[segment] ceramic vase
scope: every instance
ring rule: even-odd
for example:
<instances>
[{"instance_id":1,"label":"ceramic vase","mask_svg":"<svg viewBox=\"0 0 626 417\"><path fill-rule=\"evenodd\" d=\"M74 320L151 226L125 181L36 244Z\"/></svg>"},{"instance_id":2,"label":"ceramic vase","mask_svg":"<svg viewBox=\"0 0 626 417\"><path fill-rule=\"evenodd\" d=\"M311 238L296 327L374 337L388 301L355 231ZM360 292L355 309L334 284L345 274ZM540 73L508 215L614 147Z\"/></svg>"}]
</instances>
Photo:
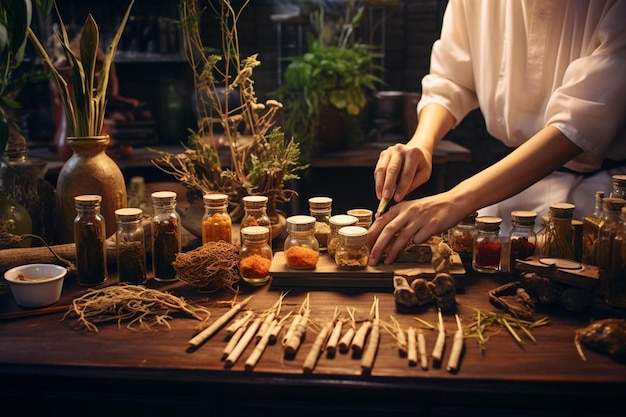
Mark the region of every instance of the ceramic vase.
<instances>
[{"instance_id":1,"label":"ceramic vase","mask_svg":"<svg viewBox=\"0 0 626 417\"><path fill-rule=\"evenodd\" d=\"M108 237L115 233L116 227L115 210L126 207L127 201L126 189L124 176L116 162L108 156L105 152L111 138L107 135L90 137L68 137L67 142L73 152L72 156L65 162L58 176L56 190L56 200L58 223L57 235L59 243L68 243L73 241L73 223L76 213L74 197L83 194L96 194L102 197L101 213L105 220L106 236Z\"/></svg>"}]
</instances>

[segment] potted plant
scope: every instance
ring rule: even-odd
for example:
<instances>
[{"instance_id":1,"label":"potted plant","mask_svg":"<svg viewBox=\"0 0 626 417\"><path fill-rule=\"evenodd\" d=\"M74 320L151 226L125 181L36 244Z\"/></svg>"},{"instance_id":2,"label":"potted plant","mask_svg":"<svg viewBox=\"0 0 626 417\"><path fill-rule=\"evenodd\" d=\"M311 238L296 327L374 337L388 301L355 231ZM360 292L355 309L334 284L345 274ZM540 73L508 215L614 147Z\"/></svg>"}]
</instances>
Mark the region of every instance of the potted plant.
<instances>
[{"instance_id":1,"label":"potted plant","mask_svg":"<svg viewBox=\"0 0 626 417\"><path fill-rule=\"evenodd\" d=\"M72 136L68 138L68 142L74 153L64 164L57 179L57 214L59 218L59 239L61 243L73 241L73 220L75 216L75 208L74 197L81 194L97 194L102 196L102 207L100 212L104 215L108 237L114 232L116 223L114 211L119 208L126 206L126 189L123 175L117 164L104 152L110 140L109 136L104 132L104 120L109 82L109 74L121 36L135 0L131 1L114 36L105 54L101 51L98 27L91 13L86 19L76 48L68 33L55 2L54 6L59 23L59 29L56 33L56 37L66 62L62 68L51 58L33 30L29 28L29 37L40 54L59 91L66 119Z\"/></svg>"},{"instance_id":2,"label":"potted plant","mask_svg":"<svg viewBox=\"0 0 626 417\"><path fill-rule=\"evenodd\" d=\"M202 215L202 196L213 191L229 195L229 212L233 221L239 221L243 215L242 197L246 195L264 195L268 197L267 213L275 227L271 235L278 237L285 224L284 214L278 210L277 203L287 202L295 192L285 187L286 182L299 178L298 171L307 168L299 163L300 153L298 144L292 139L287 139L277 124L277 115L283 104L273 99L260 104L255 92L253 79L254 69L261 64L256 54L244 58L240 56L237 21L248 1L237 10L230 0L206 1L218 18L221 30L221 51L216 51L205 46L202 36L201 19L197 0L181 0L179 4L180 20L186 56L194 74L195 95L198 120L198 128L190 132L189 141L183 153L177 154L153 150L161 156L152 160L155 166L174 177L189 188L188 199L191 206L181 217L186 228L197 235L201 235L201 222L197 217ZM227 168L220 162L219 151L227 149L230 156Z\"/></svg>"},{"instance_id":3,"label":"potted plant","mask_svg":"<svg viewBox=\"0 0 626 417\"><path fill-rule=\"evenodd\" d=\"M284 75L284 81L277 91L284 106L282 113L284 130L299 141L305 157L310 156L321 150L349 147L364 140L364 119L368 112L372 94L378 90L378 85L383 82L375 73L380 67L376 62L377 55L368 45L358 42L355 38L354 31L361 19L366 6L355 7L354 2L347 2L346 13L333 23L326 19L323 5L311 16L317 35L307 34L308 49L304 55L291 58Z\"/></svg>"}]
</instances>

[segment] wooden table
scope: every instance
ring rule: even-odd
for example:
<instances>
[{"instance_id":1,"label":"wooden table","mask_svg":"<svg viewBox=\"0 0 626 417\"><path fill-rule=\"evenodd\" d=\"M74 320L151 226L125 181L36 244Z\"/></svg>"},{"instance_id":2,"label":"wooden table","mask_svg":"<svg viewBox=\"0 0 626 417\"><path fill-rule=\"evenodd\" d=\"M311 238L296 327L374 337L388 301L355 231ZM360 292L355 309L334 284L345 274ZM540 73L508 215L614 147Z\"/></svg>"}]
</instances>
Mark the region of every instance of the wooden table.
<instances>
[{"instance_id":1,"label":"wooden table","mask_svg":"<svg viewBox=\"0 0 626 417\"><path fill-rule=\"evenodd\" d=\"M195 351L188 350L188 342L195 333L197 320L178 315L169 322L171 329L163 327L148 331L133 331L115 323L98 325L98 334L77 329L75 319L62 320L63 312L22 318L0 320L0 396L6 404L15 404L22 412L73 412L94 415L118 413L233 415L312 415L350 413L361 416L426 415L525 415L540 411L552 416L574 408L582 415L617 415L623 408L623 395L626 385L626 364L586 349L587 362L581 361L573 342L575 330L585 326L591 318L624 315L624 311L611 311L601 304L584 313L571 313L558 306L540 310L536 317L549 316L550 325L535 329L536 345L525 337L523 346L518 346L505 330L492 335L482 355L474 339L467 339L459 373L448 373L445 366L450 352L455 324L453 313L444 315L448 334L442 367L408 367L407 358L400 357L391 335L383 331L372 374L362 373L359 359L347 354L337 354L333 359L322 355L313 373L304 375L302 364L316 337L312 328L294 358L285 358L280 345L269 346L253 371L244 370L244 362L252 350L251 345L231 369L220 359L226 342L224 328ZM390 282L389 291L372 292L361 289L321 288L309 291L312 320L321 322L331 317L336 306L345 314L346 307L355 308L358 320L367 317L375 295L379 297L381 319L388 321L392 315L405 327L421 327L415 316L436 324L436 307L402 312L396 309ZM457 295L458 313L464 324L470 324L475 308L496 309L488 303L486 292L512 279L508 274L480 275L468 271L463 292ZM231 293L203 294L182 283L161 284L149 279L147 286L170 292L211 308L213 321L227 310L219 301L232 299ZM280 289L267 285L259 288L242 286L238 300L252 294L249 308L258 313L270 308L280 296ZM283 313L297 309L307 295L307 289L294 287L285 297ZM70 277L66 281L61 300L57 304L63 306L85 291ZM15 305L9 292L0 296L0 314L25 311ZM435 333L424 329L428 352L434 347Z\"/></svg>"}]
</instances>

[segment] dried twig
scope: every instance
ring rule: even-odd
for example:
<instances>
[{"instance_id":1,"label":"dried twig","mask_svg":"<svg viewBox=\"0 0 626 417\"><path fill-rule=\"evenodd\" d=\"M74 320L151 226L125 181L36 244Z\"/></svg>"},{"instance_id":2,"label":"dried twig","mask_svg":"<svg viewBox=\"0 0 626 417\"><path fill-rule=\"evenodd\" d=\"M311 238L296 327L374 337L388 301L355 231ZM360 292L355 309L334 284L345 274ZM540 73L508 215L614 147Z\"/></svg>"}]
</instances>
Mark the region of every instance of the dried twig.
<instances>
[{"instance_id":1,"label":"dried twig","mask_svg":"<svg viewBox=\"0 0 626 417\"><path fill-rule=\"evenodd\" d=\"M379 305L379 298L375 296L374 299L375 310L369 337L361 362L361 367L363 372L371 372L380 342L380 328Z\"/></svg>"},{"instance_id":2,"label":"dried twig","mask_svg":"<svg viewBox=\"0 0 626 417\"><path fill-rule=\"evenodd\" d=\"M447 371L454 372L458 370L460 359L462 352L464 343L464 339L463 330L459 316L455 314L458 329L455 333L453 341L453 344L447 366Z\"/></svg>"},{"instance_id":3,"label":"dried twig","mask_svg":"<svg viewBox=\"0 0 626 417\"><path fill-rule=\"evenodd\" d=\"M438 309L438 333L435 345L433 349L432 356L433 360L439 362L442 360L445 343L445 337L446 337L442 314L440 309Z\"/></svg>"},{"instance_id":4,"label":"dried twig","mask_svg":"<svg viewBox=\"0 0 626 417\"><path fill-rule=\"evenodd\" d=\"M196 348L209 338L213 336L216 332L239 312L242 308L246 306L252 297L250 296L241 302L235 304L224 314L219 318L211 325L205 329L189 340L189 346Z\"/></svg>"},{"instance_id":5,"label":"dried twig","mask_svg":"<svg viewBox=\"0 0 626 417\"><path fill-rule=\"evenodd\" d=\"M284 347L284 351L285 355L291 356L295 354L299 348L301 343L305 336L306 331L310 314L309 301L309 294L308 294L303 302L299 313L301 317L298 323L293 332L287 341Z\"/></svg>"},{"instance_id":6,"label":"dried twig","mask_svg":"<svg viewBox=\"0 0 626 417\"><path fill-rule=\"evenodd\" d=\"M347 353L349 350L356 330L355 307L351 311L348 307L347 309L350 320L350 326L348 329L340 339L338 347L341 353Z\"/></svg>"},{"instance_id":7,"label":"dried twig","mask_svg":"<svg viewBox=\"0 0 626 417\"><path fill-rule=\"evenodd\" d=\"M322 327L315 340L308 354L307 355L303 364L303 370L305 373L309 373L313 372L318 360L321 353L324 349L324 346L332 328L337 320L338 312L336 307L335 311L331 320L327 321Z\"/></svg>"}]
</instances>

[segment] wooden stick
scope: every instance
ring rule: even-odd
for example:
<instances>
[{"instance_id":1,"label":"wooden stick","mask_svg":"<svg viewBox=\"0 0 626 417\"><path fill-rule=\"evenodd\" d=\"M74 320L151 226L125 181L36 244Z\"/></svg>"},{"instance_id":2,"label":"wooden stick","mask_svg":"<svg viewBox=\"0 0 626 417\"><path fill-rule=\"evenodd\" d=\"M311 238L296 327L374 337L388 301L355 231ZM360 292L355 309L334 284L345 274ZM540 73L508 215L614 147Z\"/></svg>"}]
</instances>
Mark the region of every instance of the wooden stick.
<instances>
[{"instance_id":1,"label":"wooden stick","mask_svg":"<svg viewBox=\"0 0 626 417\"><path fill-rule=\"evenodd\" d=\"M363 372L371 372L376 356L380 341L380 322L378 304L378 297L375 297L376 310L374 319L372 320L372 324L370 333L366 348L363 354L361 362L361 368Z\"/></svg>"},{"instance_id":2,"label":"wooden stick","mask_svg":"<svg viewBox=\"0 0 626 417\"><path fill-rule=\"evenodd\" d=\"M463 331L461 323L459 316L455 314L458 330L455 332L453 344L450 355L447 367L447 372L452 372L457 371L459 366L461 353L462 353L464 342L464 338Z\"/></svg>"},{"instance_id":3,"label":"wooden stick","mask_svg":"<svg viewBox=\"0 0 626 417\"><path fill-rule=\"evenodd\" d=\"M398 321L391 315L391 321L394 327L394 334L399 351L399 355L402 357L407 357L407 338L405 333Z\"/></svg>"},{"instance_id":4,"label":"wooden stick","mask_svg":"<svg viewBox=\"0 0 626 417\"><path fill-rule=\"evenodd\" d=\"M409 327L407 331L407 354L408 362L409 366L416 366L417 364L418 354L416 338L416 333L415 328Z\"/></svg>"},{"instance_id":5,"label":"wooden stick","mask_svg":"<svg viewBox=\"0 0 626 417\"><path fill-rule=\"evenodd\" d=\"M222 360L225 360L228 356L233 350L245 332L246 330L246 325L244 324L237 329L231 336L227 344L224 348L222 354Z\"/></svg>"},{"instance_id":6,"label":"wooden stick","mask_svg":"<svg viewBox=\"0 0 626 417\"><path fill-rule=\"evenodd\" d=\"M302 314L301 313L297 313L294 317L284 336L282 340L282 346L286 345L288 341L291 337L299 323L302 318Z\"/></svg>"},{"instance_id":7,"label":"wooden stick","mask_svg":"<svg viewBox=\"0 0 626 417\"><path fill-rule=\"evenodd\" d=\"M262 339L264 335L271 326L273 324L275 317L275 311L270 311L272 312L268 313L266 317L261 324L254 339L257 343Z\"/></svg>"},{"instance_id":8,"label":"wooden stick","mask_svg":"<svg viewBox=\"0 0 626 417\"><path fill-rule=\"evenodd\" d=\"M355 330L354 327L350 327L344 334L341 338L338 345L340 353L348 353L350 349L351 344L355 334Z\"/></svg>"},{"instance_id":9,"label":"wooden stick","mask_svg":"<svg viewBox=\"0 0 626 417\"><path fill-rule=\"evenodd\" d=\"M194 337L188 342L192 347L197 347L211 337L225 324L233 317L244 307L245 307L253 296L250 296L243 301L232 306L229 311L228 311L220 317L212 324Z\"/></svg>"},{"instance_id":10,"label":"wooden stick","mask_svg":"<svg viewBox=\"0 0 626 417\"><path fill-rule=\"evenodd\" d=\"M254 314L255 313L251 310L247 310L242 317L232 322L226 329L227 337L233 335L236 331L250 320L250 319Z\"/></svg>"},{"instance_id":11,"label":"wooden stick","mask_svg":"<svg viewBox=\"0 0 626 417\"><path fill-rule=\"evenodd\" d=\"M271 332L272 327L279 322L276 320L272 320L262 335L251 354L248 358L245 363L245 369L249 371L253 370L256 365L260 359L266 348L269 343ZM260 328L257 332L257 336L259 334Z\"/></svg>"},{"instance_id":12,"label":"wooden stick","mask_svg":"<svg viewBox=\"0 0 626 417\"><path fill-rule=\"evenodd\" d=\"M421 367L424 371L428 369L428 359L426 350L426 346L425 337L422 331L417 332L417 340L418 350L420 358L420 363Z\"/></svg>"},{"instance_id":13,"label":"wooden stick","mask_svg":"<svg viewBox=\"0 0 626 417\"><path fill-rule=\"evenodd\" d=\"M299 348L301 343L305 336L310 312L308 307L303 314L297 326L284 347L284 351L286 355L294 355Z\"/></svg>"},{"instance_id":14,"label":"wooden stick","mask_svg":"<svg viewBox=\"0 0 626 417\"><path fill-rule=\"evenodd\" d=\"M372 323L370 320L365 320L361 325L354 335L350 346L353 354L361 354L363 350L367 336L370 330Z\"/></svg>"},{"instance_id":15,"label":"wooden stick","mask_svg":"<svg viewBox=\"0 0 626 417\"><path fill-rule=\"evenodd\" d=\"M315 367L322 351L331 329L334 325L334 320L331 320L324 325L318 334L310 350L307 355L303 364L303 369L304 373L311 373Z\"/></svg>"},{"instance_id":16,"label":"wooden stick","mask_svg":"<svg viewBox=\"0 0 626 417\"><path fill-rule=\"evenodd\" d=\"M440 308L438 311L439 322L438 329L438 334L434 348L431 356L434 360L439 362L442 360L445 343L445 329L443 324L443 320L441 310Z\"/></svg>"},{"instance_id":17,"label":"wooden stick","mask_svg":"<svg viewBox=\"0 0 626 417\"><path fill-rule=\"evenodd\" d=\"M261 323L261 318L257 317L253 321L236 345L231 353L227 357L225 361L225 366L230 367L234 365L250 342L253 338L257 331Z\"/></svg>"},{"instance_id":18,"label":"wooden stick","mask_svg":"<svg viewBox=\"0 0 626 417\"><path fill-rule=\"evenodd\" d=\"M342 320L337 320L334 326L330 336L326 344L326 350L328 355L332 356L336 353L340 337L343 324Z\"/></svg>"},{"instance_id":19,"label":"wooden stick","mask_svg":"<svg viewBox=\"0 0 626 417\"><path fill-rule=\"evenodd\" d=\"M69 305L59 305L57 306L52 306L38 309L18 311L4 313L0 313L0 321L32 317L68 311L71 306Z\"/></svg>"},{"instance_id":20,"label":"wooden stick","mask_svg":"<svg viewBox=\"0 0 626 417\"><path fill-rule=\"evenodd\" d=\"M278 335L279 335L284 325L284 323L291 314L291 312L289 312L286 316L279 320L277 324L271 328L270 333L269 344L275 344L278 339Z\"/></svg>"}]
</instances>

